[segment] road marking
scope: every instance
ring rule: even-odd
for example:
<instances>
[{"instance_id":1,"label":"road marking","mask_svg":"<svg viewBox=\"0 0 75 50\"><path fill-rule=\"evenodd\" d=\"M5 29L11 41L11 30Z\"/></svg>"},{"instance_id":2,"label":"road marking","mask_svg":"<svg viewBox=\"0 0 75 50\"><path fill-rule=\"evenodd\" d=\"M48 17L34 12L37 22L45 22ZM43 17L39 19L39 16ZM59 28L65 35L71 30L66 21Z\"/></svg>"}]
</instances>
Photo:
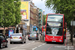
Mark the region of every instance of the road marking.
<instances>
[{"instance_id":1,"label":"road marking","mask_svg":"<svg viewBox=\"0 0 75 50\"><path fill-rule=\"evenodd\" d=\"M70 50L70 49L74 49L74 46L66 46L65 49Z\"/></svg>"},{"instance_id":2,"label":"road marking","mask_svg":"<svg viewBox=\"0 0 75 50\"><path fill-rule=\"evenodd\" d=\"M18 48L16 47L12 48L10 49L12 50Z\"/></svg>"},{"instance_id":3,"label":"road marking","mask_svg":"<svg viewBox=\"0 0 75 50\"><path fill-rule=\"evenodd\" d=\"M25 44L18 46L21 47L22 47L22 46L30 44L35 42L36 41L31 41L33 42ZM14 48L9 48L12 50L17 48L19 47L12 47Z\"/></svg>"},{"instance_id":4,"label":"road marking","mask_svg":"<svg viewBox=\"0 0 75 50\"><path fill-rule=\"evenodd\" d=\"M39 46L32 49L32 50L36 50L35 49L44 45L45 45L45 43L41 45L39 45Z\"/></svg>"},{"instance_id":5,"label":"road marking","mask_svg":"<svg viewBox=\"0 0 75 50\"><path fill-rule=\"evenodd\" d=\"M53 46L53 45L49 47L48 50L52 48Z\"/></svg>"},{"instance_id":6,"label":"road marking","mask_svg":"<svg viewBox=\"0 0 75 50\"><path fill-rule=\"evenodd\" d=\"M55 46L53 47L59 48L63 48L68 50L73 49L74 49L74 46L64 46L60 45L62 46Z\"/></svg>"},{"instance_id":7,"label":"road marking","mask_svg":"<svg viewBox=\"0 0 75 50\"><path fill-rule=\"evenodd\" d=\"M38 47L36 47L31 50L34 50Z\"/></svg>"},{"instance_id":8,"label":"road marking","mask_svg":"<svg viewBox=\"0 0 75 50\"><path fill-rule=\"evenodd\" d=\"M31 43L21 45L20 47L27 45L28 45L35 42L36 41L32 41Z\"/></svg>"},{"instance_id":9,"label":"road marking","mask_svg":"<svg viewBox=\"0 0 75 50\"><path fill-rule=\"evenodd\" d=\"M44 42L44 44L37 46L40 47L46 44Z\"/></svg>"}]
</instances>

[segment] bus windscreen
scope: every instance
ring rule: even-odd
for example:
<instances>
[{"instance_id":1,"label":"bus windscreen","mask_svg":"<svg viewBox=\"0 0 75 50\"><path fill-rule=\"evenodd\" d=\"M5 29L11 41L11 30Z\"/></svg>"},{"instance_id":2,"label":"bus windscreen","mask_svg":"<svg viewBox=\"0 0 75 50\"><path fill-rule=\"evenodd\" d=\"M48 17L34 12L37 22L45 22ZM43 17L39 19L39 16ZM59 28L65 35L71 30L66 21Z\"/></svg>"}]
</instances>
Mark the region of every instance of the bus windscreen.
<instances>
[{"instance_id":1,"label":"bus windscreen","mask_svg":"<svg viewBox=\"0 0 75 50\"><path fill-rule=\"evenodd\" d=\"M58 22L63 22L63 15L48 15L48 17L47 21L51 21Z\"/></svg>"},{"instance_id":2,"label":"bus windscreen","mask_svg":"<svg viewBox=\"0 0 75 50\"><path fill-rule=\"evenodd\" d=\"M55 22L47 22L47 26L59 27L62 27L62 21L61 23Z\"/></svg>"}]
</instances>

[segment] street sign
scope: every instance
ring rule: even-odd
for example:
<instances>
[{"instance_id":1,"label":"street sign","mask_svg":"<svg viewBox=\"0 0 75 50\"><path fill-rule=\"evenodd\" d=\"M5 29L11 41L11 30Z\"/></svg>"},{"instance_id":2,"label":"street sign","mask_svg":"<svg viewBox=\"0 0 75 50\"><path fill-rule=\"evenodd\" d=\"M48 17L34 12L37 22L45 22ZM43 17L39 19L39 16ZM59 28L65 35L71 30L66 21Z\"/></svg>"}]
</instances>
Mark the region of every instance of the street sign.
<instances>
[{"instance_id":1,"label":"street sign","mask_svg":"<svg viewBox=\"0 0 75 50\"><path fill-rule=\"evenodd\" d=\"M75 26L75 21L71 21L71 26Z\"/></svg>"}]
</instances>

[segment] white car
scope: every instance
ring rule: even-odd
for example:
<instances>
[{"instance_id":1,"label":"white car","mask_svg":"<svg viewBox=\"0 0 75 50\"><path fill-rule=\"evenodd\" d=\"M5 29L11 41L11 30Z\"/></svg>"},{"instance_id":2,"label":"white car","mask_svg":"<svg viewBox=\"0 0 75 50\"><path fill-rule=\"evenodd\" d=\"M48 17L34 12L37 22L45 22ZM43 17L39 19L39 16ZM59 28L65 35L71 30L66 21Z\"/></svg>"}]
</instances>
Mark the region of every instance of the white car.
<instances>
[{"instance_id":1,"label":"white car","mask_svg":"<svg viewBox=\"0 0 75 50\"><path fill-rule=\"evenodd\" d=\"M10 44L12 44L14 42L19 42L23 43L21 44L26 43L26 37L21 33L15 33L11 35L10 40Z\"/></svg>"}]
</instances>

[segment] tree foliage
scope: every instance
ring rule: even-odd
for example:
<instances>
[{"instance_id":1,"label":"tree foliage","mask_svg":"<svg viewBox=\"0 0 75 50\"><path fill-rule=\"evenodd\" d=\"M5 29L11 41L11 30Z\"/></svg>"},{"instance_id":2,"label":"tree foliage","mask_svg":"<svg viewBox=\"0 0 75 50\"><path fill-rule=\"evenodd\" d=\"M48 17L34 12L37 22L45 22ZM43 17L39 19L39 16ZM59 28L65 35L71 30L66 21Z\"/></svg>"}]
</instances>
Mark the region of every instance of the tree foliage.
<instances>
[{"instance_id":1,"label":"tree foliage","mask_svg":"<svg viewBox=\"0 0 75 50\"><path fill-rule=\"evenodd\" d=\"M46 23L46 15L43 15L43 25L47 24Z\"/></svg>"},{"instance_id":2,"label":"tree foliage","mask_svg":"<svg viewBox=\"0 0 75 50\"><path fill-rule=\"evenodd\" d=\"M48 8L52 8L53 6L53 11L54 9L56 13L61 13L65 15L65 19L67 23L67 24L69 28L71 20L75 20L74 17L75 19L75 14L74 16L75 12L75 0L47 0L46 3L46 5Z\"/></svg>"},{"instance_id":3,"label":"tree foliage","mask_svg":"<svg viewBox=\"0 0 75 50\"><path fill-rule=\"evenodd\" d=\"M2 24L2 20L3 12L3 5L2 0L0 2L0 26L2 25L1 22Z\"/></svg>"},{"instance_id":4,"label":"tree foliage","mask_svg":"<svg viewBox=\"0 0 75 50\"><path fill-rule=\"evenodd\" d=\"M16 19L15 18L15 9L14 0L3 0L3 11L4 11L3 15L2 19L3 18L2 24L4 27L8 27L9 26L14 24L12 23L14 23Z\"/></svg>"},{"instance_id":5,"label":"tree foliage","mask_svg":"<svg viewBox=\"0 0 75 50\"><path fill-rule=\"evenodd\" d=\"M0 0L0 26L4 27L4 36L5 34L5 27L8 27L14 25L14 26L19 23L21 19L20 10L20 2L17 0ZM14 2L15 1L17 2Z\"/></svg>"},{"instance_id":6,"label":"tree foliage","mask_svg":"<svg viewBox=\"0 0 75 50\"><path fill-rule=\"evenodd\" d=\"M15 25L19 23L20 23L21 19L20 7L21 3L20 0L14 0L17 2L14 3L16 11L15 9L15 16L16 22L14 23Z\"/></svg>"},{"instance_id":7,"label":"tree foliage","mask_svg":"<svg viewBox=\"0 0 75 50\"><path fill-rule=\"evenodd\" d=\"M8 27L15 24L15 25L19 23L21 19L20 12L20 2L17 0L0 0L0 26L7 27ZM17 2L14 2L15 1Z\"/></svg>"}]
</instances>

